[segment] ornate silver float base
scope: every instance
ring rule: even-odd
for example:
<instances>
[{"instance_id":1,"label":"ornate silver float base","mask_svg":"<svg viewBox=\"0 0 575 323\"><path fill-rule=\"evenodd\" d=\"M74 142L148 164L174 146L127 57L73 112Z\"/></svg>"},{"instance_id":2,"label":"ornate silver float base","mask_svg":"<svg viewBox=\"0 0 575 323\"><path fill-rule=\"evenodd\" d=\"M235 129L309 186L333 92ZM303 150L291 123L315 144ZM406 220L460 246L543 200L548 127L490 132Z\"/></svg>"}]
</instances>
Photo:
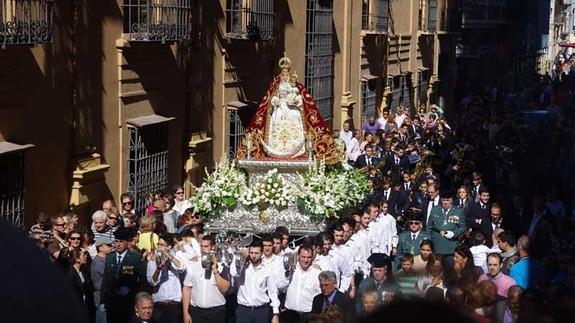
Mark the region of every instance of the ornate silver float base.
<instances>
[{"instance_id":1,"label":"ornate silver float base","mask_svg":"<svg viewBox=\"0 0 575 323\"><path fill-rule=\"evenodd\" d=\"M207 232L216 233L220 233L229 231L241 233L253 233L272 232L278 226L283 226L287 227L292 235L311 235L316 234L324 229L323 223L314 223L310 221L308 216L300 213L295 205L291 205L285 209L279 210L271 208L261 211L256 207L252 209L248 210L239 205L233 210L227 210L223 212L220 218L210 221L206 225Z\"/></svg>"}]
</instances>

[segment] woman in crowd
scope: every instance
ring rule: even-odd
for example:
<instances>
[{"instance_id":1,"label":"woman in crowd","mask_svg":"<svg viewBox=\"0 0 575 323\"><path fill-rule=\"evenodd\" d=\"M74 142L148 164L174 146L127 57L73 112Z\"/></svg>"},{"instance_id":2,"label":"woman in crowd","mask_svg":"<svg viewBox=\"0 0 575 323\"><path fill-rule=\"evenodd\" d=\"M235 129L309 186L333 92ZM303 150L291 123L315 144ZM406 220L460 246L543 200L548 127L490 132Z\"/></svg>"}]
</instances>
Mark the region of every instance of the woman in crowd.
<instances>
[{"instance_id":1,"label":"woman in crowd","mask_svg":"<svg viewBox=\"0 0 575 323\"><path fill-rule=\"evenodd\" d=\"M473 262L473 257L468 247L460 245L455 248L454 252L453 261L453 272L450 278L450 283L458 286L466 290L472 289L477 282L479 277L483 272L481 267L476 267Z\"/></svg>"},{"instance_id":2,"label":"woman in crowd","mask_svg":"<svg viewBox=\"0 0 575 323\"><path fill-rule=\"evenodd\" d=\"M91 294L90 285L90 277L83 272L84 267L87 263L87 254L79 248L69 250L68 255L69 266L66 273L66 281L71 288L74 296L78 303L81 304L87 313L89 310L90 305L89 303L90 297L87 297Z\"/></svg>"},{"instance_id":3,"label":"woman in crowd","mask_svg":"<svg viewBox=\"0 0 575 323\"><path fill-rule=\"evenodd\" d=\"M423 274L426 270L427 265L432 256L434 252L434 247L432 241L426 239L421 242L420 247L420 254L414 257L414 261L413 270L418 274Z\"/></svg>"},{"instance_id":4,"label":"woman in crowd","mask_svg":"<svg viewBox=\"0 0 575 323\"><path fill-rule=\"evenodd\" d=\"M159 238L159 236L154 232L156 221L154 217L150 216L145 216L140 219L140 224L139 237L138 241L137 246L139 250L144 251L150 252L151 250L156 248ZM160 213L163 219L163 215L160 211Z\"/></svg>"},{"instance_id":5,"label":"woman in crowd","mask_svg":"<svg viewBox=\"0 0 575 323\"><path fill-rule=\"evenodd\" d=\"M165 203L165 207L163 215L163 222L166 227L167 233L176 233L176 226L177 220L180 215L173 207L175 204L175 197L171 194L167 194L164 198Z\"/></svg>"},{"instance_id":6,"label":"woman in crowd","mask_svg":"<svg viewBox=\"0 0 575 323\"><path fill-rule=\"evenodd\" d=\"M434 254L430 258L426 266L426 271L424 276L420 277L415 286L416 290L421 296L425 295L425 294L430 287L437 287L446 290L447 287L445 279L444 261L441 255Z\"/></svg>"}]
</instances>

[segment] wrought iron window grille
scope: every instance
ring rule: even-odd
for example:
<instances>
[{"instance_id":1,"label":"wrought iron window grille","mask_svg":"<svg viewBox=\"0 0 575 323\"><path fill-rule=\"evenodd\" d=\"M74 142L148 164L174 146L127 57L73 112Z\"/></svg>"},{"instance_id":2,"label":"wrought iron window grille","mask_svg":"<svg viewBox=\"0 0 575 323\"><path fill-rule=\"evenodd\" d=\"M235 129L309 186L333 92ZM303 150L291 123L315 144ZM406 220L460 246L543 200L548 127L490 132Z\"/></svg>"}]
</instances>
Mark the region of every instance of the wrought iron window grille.
<instances>
[{"instance_id":1,"label":"wrought iron window grille","mask_svg":"<svg viewBox=\"0 0 575 323\"><path fill-rule=\"evenodd\" d=\"M177 41L189 39L192 27L191 18L191 4L192 0L124 0L123 8L124 10L124 38L130 41L165 42Z\"/></svg>"},{"instance_id":2,"label":"wrought iron window grille","mask_svg":"<svg viewBox=\"0 0 575 323\"><path fill-rule=\"evenodd\" d=\"M374 33L388 33L389 15L389 0L362 0L362 30L367 32Z\"/></svg>"},{"instance_id":3,"label":"wrought iron window grille","mask_svg":"<svg viewBox=\"0 0 575 323\"><path fill-rule=\"evenodd\" d=\"M370 117L375 116L377 101L377 80L376 79L372 80L361 80L362 102L363 107L362 112L363 117Z\"/></svg>"},{"instance_id":4,"label":"wrought iron window grille","mask_svg":"<svg viewBox=\"0 0 575 323\"><path fill-rule=\"evenodd\" d=\"M418 89L419 101L422 102L427 102L427 93L429 81L429 71L430 70L426 69L424 70L420 70L418 73Z\"/></svg>"},{"instance_id":5,"label":"wrought iron window grille","mask_svg":"<svg viewBox=\"0 0 575 323\"><path fill-rule=\"evenodd\" d=\"M403 79L403 75L396 75L388 78L388 87L390 88L389 97L389 103L390 111L395 111L399 106L401 101L402 89Z\"/></svg>"},{"instance_id":6,"label":"wrought iron window grille","mask_svg":"<svg viewBox=\"0 0 575 323\"><path fill-rule=\"evenodd\" d=\"M305 85L313 98L322 117L327 121L332 119L333 101L333 28L332 24L333 16L333 6L332 1L324 0L308 0L307 4L306 51Z\"/></svg>"},{"instance_id":7,"label":"wrought iron window grille","mask_svg":"<svg viewBox=\"0 0 575 323\"><path fill-rule=\"evenodd\" d=\"M407 73L400 78L401 82L401 105L405 107L412 108L412 101L413 103L412 96L412 84L411 73Z\"/></svg>"},{"instance_id":8,"label":"wrought iron window grille","mask_svg":"<svg viewBox=\"0 0 575 323\"><path fill-rule=\"evenodd\" d=\"M0 155L0 216L9 222L20 227L24 224L24 199L25 195L24 174L24 158L23 151L17 151Z\"/></svg>"},{"instance_id":9,"label":"wrought iron window grille","mask_svg":"<svg viewBox=\"0 0 575 323\"><path fill-rule=\"evenodd\" d=\"M233 39L256 40L269 40L273 38L274 22L274 17L273 0L227 0L226 13L226 29L227 37Z\"/></svg>"},{"instance_id":10,"label":"wrought iron window grille","mask_svg":"<svg viewBox=\"0 0 575 323\"><path fill-rule=\"evenodd\" d=\"M133 127L128 127L129 135L128 177L128 191L134 198L134 209L138 211L145 208L147 194L166 190L168 182L168 123L160 123L139 128Z\"/></svg>"},{"instance_id":11,"label":"wrought iron window grille","mask_svg":"<svg viewBox=\"0 0 575 323\"><path fill-rule=\"evenodd\" d=\"M53 0L0 0L0 46L5 49L7 45L32 45L51 42L52 38L53 23L52 10Z\"/></svg>"}]
</instances>

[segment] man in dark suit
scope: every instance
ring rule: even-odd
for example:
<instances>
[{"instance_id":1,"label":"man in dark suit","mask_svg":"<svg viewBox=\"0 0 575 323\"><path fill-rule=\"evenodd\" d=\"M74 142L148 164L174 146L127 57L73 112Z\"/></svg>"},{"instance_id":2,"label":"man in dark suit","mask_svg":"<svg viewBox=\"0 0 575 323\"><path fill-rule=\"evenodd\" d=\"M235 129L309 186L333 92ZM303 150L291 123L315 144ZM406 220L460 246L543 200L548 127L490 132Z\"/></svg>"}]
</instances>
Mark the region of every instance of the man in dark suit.
<instances>
[{"instance_id":1,"label":"man in dark suit","mask_svg":"<svg viewBox=\"0 0 575 323\"><path fill-rule=\"evenodd\" d=\"M411 175L409 171L406 171L402 173L401 178L402 179L400 187L400 191L403 195L408 196L411 191L413 191L417 190L417 185L413 182L411 180Z\"/></svg>"},{"instance_id":2,"label":"man in dark suit","mask_svg":"<svg viewBox=\"0 0 575 323\"><path fill-rule=\"evenodd\" d=\"M506 211L506 223L507 229L511 230L516 236L520 236L526 234L528 230L529 226L531 222L532 214L531 208L525 203L525 199L522 195L517 193L513 197L512 204L507 213Z\"/></svg>"},{"instance_id":3,"label":"man in dark suit","mask_svg":"<svg viewBox=\"0 0 575 323\"><path fill-rule=\"evenodd\" d=\"M320 285L321 293L317 295L313 298L312 309L312 313L319 314L326 312L330 305L336 305L343 315L343 322L348 323L355 321L356 315L355 305L349 296L337 290L337 275L332 271L323 271L318 276Z\"/></svg>"},{"instance_id":4,"label":"man in dark suit","mask_svg":"<svg viewBox=\"0 0 575 323\"><path fill-rule=\"evenodd\" d=\"M380 163L380 159L376 157L374 157L374 146L369 144L365 146L365 153L359 156L358 157L355 164L355 167L360 169L369 166L373 165L376 166Z\"/></svg>"},{"instance_id":5,"label":"man in dark suit","mask_svg":"<svg viewBox=\"0 0 575 323\"><path fill-rule=\"evenodd\" d=\"M469 209L467 214L465 215L466 219L467 227L472 229L474 231L480 231L482 222L486 221L490 221L490 204L489 202L490 198L490 194L487 188L484 187L479 190L479 201L472 203Z\"/></svg>"},{"instance_id":6,"label":"man in dark suit","mask_svg":"<svg viewBox=\"0 0 575 323\"><path fill-rule=\"evenodd\" d=\"M421 216L423 223L424 229L429 232L429 228L431 217L431 212L434 207L440 207L439 189L439 185L431 184L433 185L428 185L427 190L427 198L423 200L421 211Z\"/></svg>"},{"instance_id":7,"label":"man in dark suit","mask_svg":"<svg viewBox=\"0 0 575 323\"><path fill-rule=\"evenodd\" d=\"M472 173L472 185L470 188L470 192L472 200L476 202L479 202L480 196L480 189L485 188L485 186L483 183L482 173L476 171Z\"/></svg>"},{"instance_id":8,"label":"man in dark suit","mask_svg":"<svg viewBox=\"0 0 575 323\"><path fill-rule=\"evenodd\" d=\"M130 319L127 323L156 323L157 321L153 319L152 314L153 316L153 308L154 308L152 296L145 292L139 292L135 297L135 305L134 307L135 313Z\"/></svg>"},{"instance_id":9,"label":"man in dark suit","mask_svg":"<svg viewBox=\"0 0 575 323\"><path fill-rule=\"evenodd\" d=\"M501 206L497 203L493 203L490 207L490 215L487 219L483 220L479 226L479 231L482 232L486 240L486 244L489 248L493 247L493 238L492 240L493 232L498 228L506 228L503 219L502 210Z\"/></svg>"},{"instance_id":10,"label":"man in dark suit","mask_svg":"<svg viewBox=\"0 0 575 323\"><path fill-rule=\"evenodd\" d=\"M390 179L388 177L384 177L382 181L382 188L380 196L384 201L387 201L388 207L388 212L395 217L396 216L403 211L408 208L408 202L403 199L403 195L398 191L392 188Z\"/></svg>"},{"instance_id":11,"label":"man in dark suit","mask_svg":"<svg viewBox=\"0 0 575 323\"><path fill-rule=\"evenodd\" d=\"M124 323L130 318L133 313L135 296L137 291L146 281L146 267L142 261L140 254L134 251L128 250L128 245L133 237L133 231L123 227L118 229L114 232L115 242L115 251L106 256L104 275L101 290L101 304L105 304L108 323Z\"/></svg>"},{"instance_id":12,"label":"man in dark suit","mask_svg":"<svg viewBox=\"0 0 575 323\"><path fill-rule=\"evenodd\" d=\"M384 172L391 177L393 181L399 181L400 179L401 172L409 169L410 165L409 158L404 155L405 148L403 144L398 144L392 154L386 160Z\"/></svg>"}]
</instances>

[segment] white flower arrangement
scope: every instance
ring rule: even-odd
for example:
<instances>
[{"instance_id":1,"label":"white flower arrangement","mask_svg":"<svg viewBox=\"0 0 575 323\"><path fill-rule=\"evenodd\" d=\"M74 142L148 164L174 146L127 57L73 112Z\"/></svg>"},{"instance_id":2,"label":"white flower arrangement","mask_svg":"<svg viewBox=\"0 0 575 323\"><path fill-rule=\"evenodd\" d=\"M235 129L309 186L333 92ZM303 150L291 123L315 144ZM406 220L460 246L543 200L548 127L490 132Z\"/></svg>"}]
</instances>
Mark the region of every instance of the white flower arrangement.
<instances>
[{"instance_id":1,"label":"white flower arrangement","mask_svg":"<svg viewBox=\"0 0 575 323\"><path fill-rule=\"evenodd\" d=\"M319 165L311 167L307 173L299 176L297 195L297 203L300 208L314 220L321 220L331 217L337 217L340 211L347 208L354 207L365 199L369 191L368 183L366 177L355 170L337 170L330 172L326 172L325 164L322 160Z\"/></svg>"},{"instance_id":2,"label":"white flower arrangement","mask_svg":"<svg viewBox=\"0 0 575 323\"><path fill-rule=\"evenodd\" d=\"M296 202L302 216L305 216L314 221L319 221L332 217L337 217L341 211L351 207L355 207L362 202L369 192L367 178L356 170L340 170L326 171L325 163L321 161L310 168L304 175L300 175L296 184L292 185L275 169L268 171L261 180L251 187L247 185L246 176L231 163L227 160L222 160L212 174L207 173L207 177L203 184L198 188L192 200L197 212L207 217L213 218L218 217L224 208L232 208L239 204L247 208L256 206L261 209L271 207L277 209L284 209Z\"/></svg>"},{"instance_id":3,"label":"white flower arrangement","mask_svg":"<svg viewBox=\"0 0 575 323\"><path fill-rule=\"evenodd\" d=\"M211 174L206 171L207 176L203 184L197 189L196 193L191 199L192 203L195 207L196 212L208 217L216 215L223 208L230 208L236 206L242 192L246 191L246 178L244 174L236 168L234 162L230 163L227 159L223 159L220 163L217 164L215 169Z\"/></svg>"},{"instance_id":4,"label":"white flower arrangement","mask_svg":"<svg viewBox=\"0 0 575 323\"><path fill-rule=\"evenodd\" d=\"M268 171L264 177L253 187L249 187L240 198L240 202L247 207L251 207L257 205L263 208L270 206L278 208L286 208L290 202L293 201L293 190L280 173L275 168Z\"/></svg>"}]
</instances>

